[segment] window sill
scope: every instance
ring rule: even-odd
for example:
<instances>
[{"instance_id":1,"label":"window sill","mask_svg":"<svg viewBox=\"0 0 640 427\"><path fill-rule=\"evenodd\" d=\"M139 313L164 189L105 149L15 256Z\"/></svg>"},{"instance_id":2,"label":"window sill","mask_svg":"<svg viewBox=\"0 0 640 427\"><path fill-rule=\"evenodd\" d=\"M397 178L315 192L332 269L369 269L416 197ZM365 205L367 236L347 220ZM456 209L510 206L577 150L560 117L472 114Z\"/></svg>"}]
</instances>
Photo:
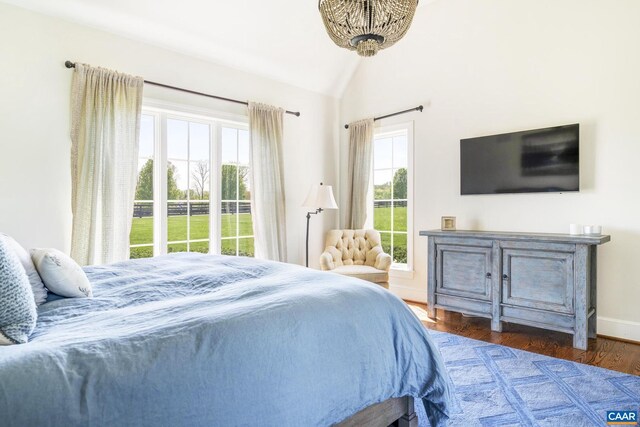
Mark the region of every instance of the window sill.
<instances>
[{"instance_id":1,"label":"window sill","mask_svg":"<svg viewBox=\"0 0 640 427\"><path fill-rule=\"evenodd\" d=\"M392 266L389 272L389 276L392 277L402 279L413 279L414 275L414 270L410 269L411 268L394 267Z\"/></svg>"}]
</instances>

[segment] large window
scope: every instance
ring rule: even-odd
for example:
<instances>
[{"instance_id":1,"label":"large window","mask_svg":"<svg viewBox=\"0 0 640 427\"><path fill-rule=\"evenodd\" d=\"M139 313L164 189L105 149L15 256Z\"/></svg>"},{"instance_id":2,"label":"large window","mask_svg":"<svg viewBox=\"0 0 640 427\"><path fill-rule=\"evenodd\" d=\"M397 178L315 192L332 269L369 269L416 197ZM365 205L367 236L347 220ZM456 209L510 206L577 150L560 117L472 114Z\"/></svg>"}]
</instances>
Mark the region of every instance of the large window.
<instances>
[{"instance_id":1,"label":"large window","mask_svg":"<svg viewBox=\"0 0 640 427\"><path fill-rule=\"evenodd\" d=\"M413 140L412 127L410 124L377 129L374 137L372 205L373 217L373 227L380 232L384 251L392 256L394 269L412 269L412 199L412 152Z\"/></svg>"},{"instance_id":2,"label":"large window","mask_svg":"<svg viewBox=\"0 0 640 427\"><path fill-rule=\"evenodd\" d=\"M194 252L252 256L254 252L250 199L249 177L249 137L246 123L217 120L210 117L160 109L144 108L141 124L138 180L130 240L131 248L131 258L140 258L175 252Z\"/></svg>"}]
</instances>

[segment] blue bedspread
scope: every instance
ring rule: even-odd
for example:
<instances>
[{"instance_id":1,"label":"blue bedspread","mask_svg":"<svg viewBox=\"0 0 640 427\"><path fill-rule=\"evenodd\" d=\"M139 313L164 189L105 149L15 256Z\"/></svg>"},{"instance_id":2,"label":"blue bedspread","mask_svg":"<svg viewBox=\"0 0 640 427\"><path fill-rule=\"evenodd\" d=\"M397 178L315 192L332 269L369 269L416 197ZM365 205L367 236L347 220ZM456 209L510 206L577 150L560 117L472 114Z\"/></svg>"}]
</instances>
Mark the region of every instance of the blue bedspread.
<instances>
[{"instance_id":1,"label":"blue bedspread","mask_svg":"<svg viewBox=\"0 0 640 427\"><path fill-rule=\"evenodd\" d=\"M38 307L38 324L28 344L0 348L0 425L20 426L329 426L368 406L389 398L410 395L423 398L433 425L444 425L450 397L449 382L441 357L423 326L401 300L377 286L363 281L289 265L241 258L192 254L177 254L85 269L94 289L94 299L59 299Z\"/></svg>"}]
</instances>

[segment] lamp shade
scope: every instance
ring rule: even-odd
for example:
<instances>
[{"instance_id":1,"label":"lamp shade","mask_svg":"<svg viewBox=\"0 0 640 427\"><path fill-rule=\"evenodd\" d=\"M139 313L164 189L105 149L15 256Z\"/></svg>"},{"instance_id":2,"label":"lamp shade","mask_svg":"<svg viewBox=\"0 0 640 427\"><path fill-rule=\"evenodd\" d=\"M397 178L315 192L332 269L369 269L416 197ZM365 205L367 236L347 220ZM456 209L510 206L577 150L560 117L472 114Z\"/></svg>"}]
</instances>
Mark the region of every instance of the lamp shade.
<instances>
[{"instance_id":1,"label":"lamp shade","mask_svg":"<svg viewBox=\"0 0 640 427\"><path fill-rule=\"evenodd\" d=\"M305 207L317 209L317 208L326 209L338 209L338 207L333 194L332 186L326 186L322 184L312 186L307 197L304 202L302 206Z\"/></svg>"}]
</instances>

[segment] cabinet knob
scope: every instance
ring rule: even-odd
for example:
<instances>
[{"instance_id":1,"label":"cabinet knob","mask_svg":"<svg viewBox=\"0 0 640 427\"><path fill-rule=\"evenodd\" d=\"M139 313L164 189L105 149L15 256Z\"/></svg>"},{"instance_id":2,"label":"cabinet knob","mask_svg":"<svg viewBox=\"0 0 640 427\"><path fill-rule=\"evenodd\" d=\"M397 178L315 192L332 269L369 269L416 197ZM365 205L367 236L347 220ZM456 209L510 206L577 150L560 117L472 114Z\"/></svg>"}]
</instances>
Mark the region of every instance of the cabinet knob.
<instances>
[{"instance_id":1,"label":"cabinet knob","mask_svg":"<svg viewBox=\"0 0 640 427\"><path fill-rule=\"evenodd\" d=\"M486 278L489 279L493 276L492 275L489 271L487 274L486 272Z\"/></svg>"},{"instance_id":2,"label":"cabinet knob","mask_svg":"<svg viewBox=\"0 0 640 427\"><path fill-rule=\"evenodd\" d=\"M502 277L503 280L507 280L509 279L508 275L504 274Z\"/></svg>"}]
</instances>

